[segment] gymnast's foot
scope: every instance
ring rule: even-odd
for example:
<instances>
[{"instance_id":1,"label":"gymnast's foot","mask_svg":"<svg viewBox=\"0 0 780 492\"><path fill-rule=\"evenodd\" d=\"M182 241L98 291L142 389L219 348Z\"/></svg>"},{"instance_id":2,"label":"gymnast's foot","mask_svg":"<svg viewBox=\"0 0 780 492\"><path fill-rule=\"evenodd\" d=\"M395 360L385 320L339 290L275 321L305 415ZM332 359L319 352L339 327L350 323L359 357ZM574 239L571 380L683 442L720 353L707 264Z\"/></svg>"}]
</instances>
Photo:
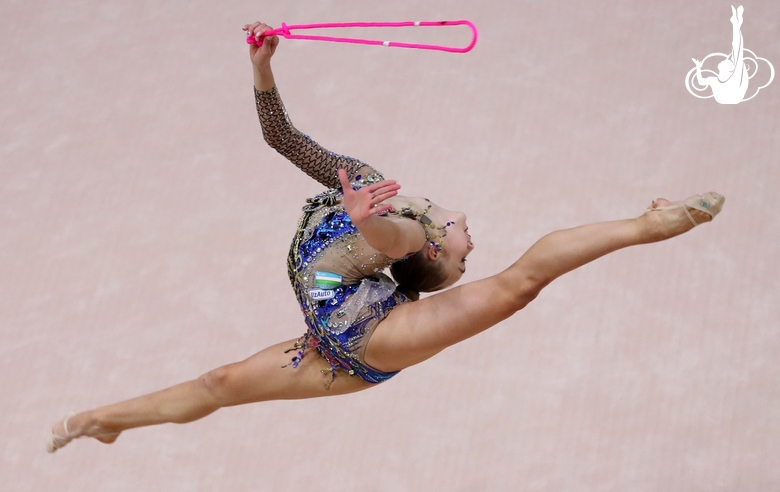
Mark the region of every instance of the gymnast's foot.
<instances>
[{"instance_id":1,"label":"gymnast's foot","mask_svg":"<svg viewBox=\"0 0 780 492\"><path fill-rule=\"evenodd\" d=\"M639 218L642 223L650 241L658 241L670 238L684 233L692 229L697 225L711 221L720 211L726 198L721 195L710 192L703 195L696 195L682 201L672 203L662 197L654 201L648 211Z\"/></svg>"},{"instance_id":2,"label":"gymnast's foot","mask_svg":"<svg viewBox=\"0 0 780 492\"><path fill-rule=\"evenodd\" d=\"M120 432L111 432L101 428L89 415L89 412L69 416L55 424L52 428L50 437L47 443L47 452L52 453L68 444L72 440L81 437L91 437L96 439L101 442L108 444L113 443L119 436Z\"/></svg>"}]
</instances>

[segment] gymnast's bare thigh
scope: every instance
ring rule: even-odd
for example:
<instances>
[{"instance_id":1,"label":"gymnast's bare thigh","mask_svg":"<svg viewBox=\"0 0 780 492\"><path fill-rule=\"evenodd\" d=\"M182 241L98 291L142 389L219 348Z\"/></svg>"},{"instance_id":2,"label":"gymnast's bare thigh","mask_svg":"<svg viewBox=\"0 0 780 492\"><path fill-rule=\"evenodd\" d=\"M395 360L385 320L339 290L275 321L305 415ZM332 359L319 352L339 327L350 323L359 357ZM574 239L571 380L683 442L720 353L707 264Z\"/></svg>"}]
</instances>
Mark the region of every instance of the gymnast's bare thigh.
<instances>
[{"instance_id":1,"label":"gymnast's bare thigh","mask_svg":"<svg viewBox=\"0 0 780 492\"><path fill-rule=\"evenodd\" d=\"M228 406L253 402L273 400L314 398L352 393L376 386L357 377L351 377L342 371L338 372L328 390L327 386L331 373L331 365L313 348L309 348L297 367L291 367L290 362L294 352L284 352L294 346L296 340L291 340L267 348L243 361L221 367L204 375L207 384L227 394L221 395Z\"/></svg>"},{"instance_id":2,"label":"gymnast's bare thigh","mask_svg":"<svg viewBox=\"0 0 780 492\"><path fill-rule=\"evenodd\" d=\"M421 300L396 307L376 328L369 341L364 354L364 362L378 370L388 372L400 370L423 361L446 348L485 330L510 316L536 297L540 288L535 283L525 282L523 278L508 270L491 277L466 284L431 296Z\"/></svg>"},{"instance_id":3,"label":"gymnast's bare thigh","mask_svg":"<svg viewBox=\"0 0 780 492\"><path fill-rule=\"evenodd\" d=\"M497 275L460 286L418 301L397 306L374 330L364 354L364 362L377 370L388 372L400 370L423 361L447 347L466 339L506 319L539 294L536 286L523 287L524 282L507 270ZM265 400L313 398L357 392L377 385L339 371L329 389L326 388L332 366L311 346L296 368L288 365L294 353L285 351L293 347L295 339L268 348L241 362L220 368L216 372L226 370L231 380L225 387L240 388L240 397L229 398L231 405Z\"/></svg>"}]
</instances>

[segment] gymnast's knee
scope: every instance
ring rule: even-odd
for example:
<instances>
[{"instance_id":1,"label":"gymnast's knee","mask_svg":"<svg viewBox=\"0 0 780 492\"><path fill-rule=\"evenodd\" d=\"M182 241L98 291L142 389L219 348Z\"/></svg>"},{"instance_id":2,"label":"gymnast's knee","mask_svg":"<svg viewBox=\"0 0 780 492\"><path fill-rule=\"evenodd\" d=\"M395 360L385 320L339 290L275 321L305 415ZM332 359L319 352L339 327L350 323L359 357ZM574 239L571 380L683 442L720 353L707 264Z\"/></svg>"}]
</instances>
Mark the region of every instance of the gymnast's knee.
<instances>
[{"instance_id":1,"label":"gymnast's knee","mask_svg":"<svg viewBox=\"0 0 780 492\"><path fill-rule=\"evenodd\" d=\"M503 273L502 283L504 284L503 292L507 293L509 297L508 301L515 311L521 310L537 297L543 288L549 283L532 275L528 275L521 272L507 271Z\"/></svg>"},{"instance_id":2,"label":"gymnast's knee","mask_svg":"<svg viewBox=\"0 0 780 492\"><path fill-rule=\"evenodd\" d=\"M229 399L234 392L232 388L233 386L235 368L233 363L229 365L222 366L208 372L199 378L199 382L203 385L207 392L219 403L223 406L229 404Z\"/></svg>"}]
</instances>

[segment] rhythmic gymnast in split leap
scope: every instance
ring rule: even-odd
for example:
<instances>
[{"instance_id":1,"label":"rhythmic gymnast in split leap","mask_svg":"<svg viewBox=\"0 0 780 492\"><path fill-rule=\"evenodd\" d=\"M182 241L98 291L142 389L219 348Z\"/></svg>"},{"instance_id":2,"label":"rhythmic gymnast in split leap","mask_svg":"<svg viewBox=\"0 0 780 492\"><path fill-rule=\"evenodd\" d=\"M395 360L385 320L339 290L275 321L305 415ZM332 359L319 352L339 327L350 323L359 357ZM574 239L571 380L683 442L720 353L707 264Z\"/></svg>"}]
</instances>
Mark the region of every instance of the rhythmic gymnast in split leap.
<instances>
[{"instance_id":1,"label":"rhythmic gymnast in split leap","mask_svg":"<svg viewBox=\"0 0 780 492\"><path fill-rule=\"evenodd\" d=\"M466 271L466 259L474 247L464 213L446 210L424 198L398 196L399 186L362 161L329 152L292 126L276 88L270 62L279 42L275 36L264 39L262 46L250 45L257 110L266 142L329 190L308 200L289 254L288 273L308 328L303 336L267 348L241 362L225 365L187 382L154 393L70 416L54 424L47 448L53 452L78 437L91 437L109 444L128 429L165 423L187 423L204 417L223 407L279 399L300 399L339 395L364 390L383 382L404 368L420 363L448 347L488 329L525 307L555 278L620 248L665 240L687 232L696 225L711 220L720 210L725 198L712 192L674 203L658 198L643 215L630 219L586 225L549 234L538 241L510 267L494 276L465 284L419 300L419 292L437 291L454 285ZM243 28L247 33L258 37L271 27L256 22ZM398 286L381 272L389 266Z\"/></svg>"}]
</instances>

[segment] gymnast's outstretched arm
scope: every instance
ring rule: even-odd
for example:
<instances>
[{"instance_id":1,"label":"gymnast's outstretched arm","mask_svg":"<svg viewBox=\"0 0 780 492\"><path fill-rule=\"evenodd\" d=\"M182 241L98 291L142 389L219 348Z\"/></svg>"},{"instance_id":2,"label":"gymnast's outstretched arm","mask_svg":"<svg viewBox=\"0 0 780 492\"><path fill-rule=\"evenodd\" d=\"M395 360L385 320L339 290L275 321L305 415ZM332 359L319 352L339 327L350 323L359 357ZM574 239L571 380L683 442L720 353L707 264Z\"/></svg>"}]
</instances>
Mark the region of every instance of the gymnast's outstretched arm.
<instances>
[{"instance_id":1,"label":"gymnast's outstretched arm","mask_svg":"<svg viewBox=\"0 0 780 492\"><path fill-rule=\"evenodd\" d=\"M308 136L302 133L294 127L286 111L275 84L274 78L270 63L279 41L277 36L265 38L261 47L250 45L250 55L253 64L255 101L258 115L266 142L305 173L328 188L339 187L337 169L345 169L351 181L359 174L368 174L376 171L358 159L337 154L324 148ZM247 33L259 33L272 29L264 24L256 23L247 27Z\"/></svg>"}]
</instances>

